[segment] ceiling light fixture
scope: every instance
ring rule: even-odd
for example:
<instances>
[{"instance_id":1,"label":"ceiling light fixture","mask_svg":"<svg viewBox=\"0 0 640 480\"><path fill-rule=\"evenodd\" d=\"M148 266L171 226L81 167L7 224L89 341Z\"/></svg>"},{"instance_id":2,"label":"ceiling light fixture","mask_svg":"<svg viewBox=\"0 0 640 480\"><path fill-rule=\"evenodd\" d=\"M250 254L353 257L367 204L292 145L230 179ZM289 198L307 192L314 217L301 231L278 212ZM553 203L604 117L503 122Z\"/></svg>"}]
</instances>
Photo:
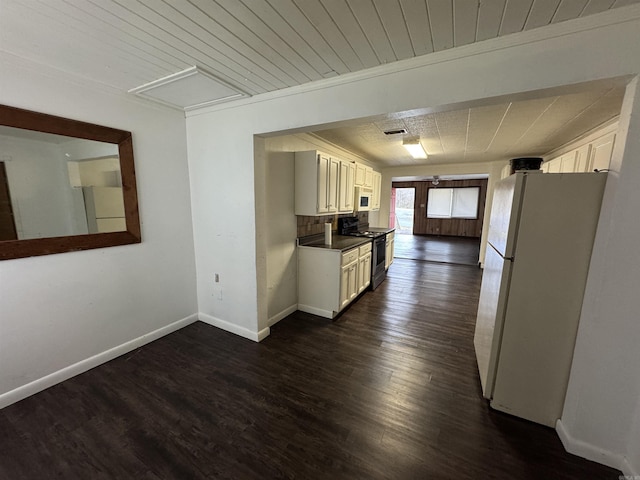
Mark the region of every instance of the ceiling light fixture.
<instances>
[{"instance_id":1,"label":"ceiling light fixture","mask_svg":"<svg viewBox=\"0 0 640 480\"><path fill-rule=\"evenodd\" d=\"M403 147L411 154L414 159L427 159L427 154L420 142L420 137L409 137L403 139Z\"/></svg>"}]
</instances>

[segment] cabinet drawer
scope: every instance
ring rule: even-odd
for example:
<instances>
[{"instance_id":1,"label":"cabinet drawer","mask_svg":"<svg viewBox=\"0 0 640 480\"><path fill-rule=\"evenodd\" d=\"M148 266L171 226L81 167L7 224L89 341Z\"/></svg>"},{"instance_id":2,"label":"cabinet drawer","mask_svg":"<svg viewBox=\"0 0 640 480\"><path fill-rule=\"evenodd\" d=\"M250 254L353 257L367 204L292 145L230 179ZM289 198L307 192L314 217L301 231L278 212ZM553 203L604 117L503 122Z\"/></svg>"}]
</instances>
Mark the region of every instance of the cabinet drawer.
<instances>
[{"instance_id":1,"label":"cabinet drawer","mask_svg":"<svg viewBox=\"0 0 640 480\"><path fill-rule=\"evenodd\" d=\"M393 231L386 234L386 242L390 242L389 241L394 239L394 231Z\"/></svg>"},{"instance_id":2,"label":"cabinet drawer","mask_svg":"<svg viewBox=\"0 0 640 480\"><path fill-rule=\"evenodd\" d=\"M359 251L358 247L348 251L342 254L342 261L341 265L343 266L353 262L357 260L359 256Z\"/></svg>"},{"instance_id":3,"label":"cabinet drawer","mask_svg":"<svg viewBox=\"0 0 640 480\"><path fill-rule=\"evenodd\" d=\"M359 256L362 256L366 254L367 253L372 251L372 243L370 242L366 244L359 247Z\"/></svg>"}]
</instances>

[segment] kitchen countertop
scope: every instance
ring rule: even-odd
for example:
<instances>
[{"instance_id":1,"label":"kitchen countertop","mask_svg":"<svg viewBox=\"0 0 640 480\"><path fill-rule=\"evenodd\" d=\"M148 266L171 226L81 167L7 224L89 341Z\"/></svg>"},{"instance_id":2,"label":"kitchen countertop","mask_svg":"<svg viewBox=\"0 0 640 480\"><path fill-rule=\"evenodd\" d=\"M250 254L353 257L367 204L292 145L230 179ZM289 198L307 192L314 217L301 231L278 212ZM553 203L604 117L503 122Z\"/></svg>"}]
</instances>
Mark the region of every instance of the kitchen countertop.
<instances>
[{"instance_id":1,"label":"kitchen countertop","mask_svg":"<svg viewBox=\"0 0 640 480\"><path fill-rule=\"evenodd\" d=\"M372 239L368 237L361 237L347 236L335 234L332 235L332 245L324 245L324 234L299 239L299 246L318 248L331 250L344 251L368 243L372 242Z\"/></svg>"}]
</instances>

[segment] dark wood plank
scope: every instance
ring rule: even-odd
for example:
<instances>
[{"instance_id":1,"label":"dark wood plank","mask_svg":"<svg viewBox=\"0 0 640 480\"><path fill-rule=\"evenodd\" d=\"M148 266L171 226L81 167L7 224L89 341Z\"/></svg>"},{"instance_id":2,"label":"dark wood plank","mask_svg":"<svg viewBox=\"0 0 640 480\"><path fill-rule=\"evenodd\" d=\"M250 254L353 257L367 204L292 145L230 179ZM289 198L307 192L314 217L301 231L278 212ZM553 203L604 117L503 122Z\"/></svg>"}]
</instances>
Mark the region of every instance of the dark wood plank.
<instances>
[{"instance_id":1,"label":"dark wood plank","mask_svg":"<svg viewBox=\"0 0 640 480\"><path fill-rule=\"evenodd\" d=\"M0 478L15 479L52 478L78 479L115 478L170 479L182 478L250 479L281 478L322 479L516 479L618 479L619 472L565 453L554 430L490 410L481 395L472 342L481 273L477 267L396 259L385 282L374 292L368 292L333 323L298 311L274 326L270 337L257 344L199 322L108 363L0 411Z\"/></svg>"},{"instance_id":2,"label":"dark wood plank","mask_svg":"<svg viewBox=\"0 0 640 480\"><path fill-rule=\"evenodd\" d=\"M469 265L478 265L479 261L480 245L480 240L476 238L454 237L445 237L426 235L415 235L399 234L396 232L394 239L394 257L407 259L458 264Z\"/></svg>"}]
</instances>

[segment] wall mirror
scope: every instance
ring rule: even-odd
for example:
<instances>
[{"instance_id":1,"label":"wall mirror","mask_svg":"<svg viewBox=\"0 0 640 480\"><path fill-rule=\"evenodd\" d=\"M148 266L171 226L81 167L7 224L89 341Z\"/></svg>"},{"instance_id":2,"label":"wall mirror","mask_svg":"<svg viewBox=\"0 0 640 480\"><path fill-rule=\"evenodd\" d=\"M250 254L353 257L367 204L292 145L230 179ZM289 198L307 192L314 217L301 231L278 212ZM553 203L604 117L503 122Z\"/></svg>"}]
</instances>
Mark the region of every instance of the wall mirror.
<instances>
[{"instance_id":1,"label":"wall mirror","mask_svg":"<svg viewBox=\"0 0 640 480\"><path fill-rule=\"evenodd\" d=\"M131 132L0 105L0 259L9 259L137 243L141 242L132 140Z\"/></svg>"}]
</instances>

